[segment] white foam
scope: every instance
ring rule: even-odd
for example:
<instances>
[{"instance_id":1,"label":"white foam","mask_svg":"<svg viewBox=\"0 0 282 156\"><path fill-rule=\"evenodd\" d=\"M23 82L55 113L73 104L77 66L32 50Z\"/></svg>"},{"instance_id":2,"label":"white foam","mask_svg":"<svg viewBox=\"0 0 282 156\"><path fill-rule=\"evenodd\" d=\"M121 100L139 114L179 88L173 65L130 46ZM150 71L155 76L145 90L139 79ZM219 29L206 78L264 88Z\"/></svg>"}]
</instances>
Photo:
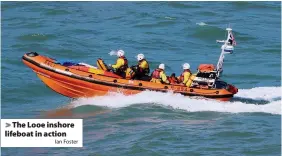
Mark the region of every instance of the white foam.
<instances>
[{"instance_id":1,"label":"white foam","mask_svg":"<svg viewBox=\"0 0 282 156\"><path fill-rule=\"evenodd\" d=\"M84 105L90 105L103 106L111 108L118 108L127 107L131 105L138 104L156 104L175 109L181 109L190 112L212 111L217 112L242 113L253 112L259 112L275 114L281 114L281 98L277 101L271 100L281 95L281 87L259 87L261 88L246 89L242 90L242 93L238 93L238 97L242 97L256 99L267 99L271 101L267 104L261 105L254 104L250 104L236 101L237 102L223 102L215 100L198 99L182 96L184 95L169 93L165 93L146 91L134 95L126 96L119 93L112 93L108 95L100 97L86 98L82 98L72 102L72 106L76 107Z\"/></svg>"},{"instance_id":2,"label":"white foam","mask_svg":"<svg viewBox=\"0 0 282 156\"><path fill-rule=\"evenodd\" d=\"M208 25L206 23L202 22L198 23L195 24L202 26Z\"/></svg>"},{"instance_id":3,"label":"white foam","mask_svg":"<svg viewBox=\"0 0 282 156\"><path fill-rule=\"evenodd\" d=\"M167 16L164 18L172 20L177 19L172 17Z\"/></svg>"},{"instance_id":4,"label":"white foam","mask_svg":"<svg viewBox=\"0 0 282 156\"><path fill-rule=\"evenodd\" d=\"M281 97L281 87L255 87L257 88L247 89L239 89L238 95L237 93L235 96L236 97L241 97L254 99L261 100L265 100L272 101L274 98Z\"/></svg>"}]
</instances>

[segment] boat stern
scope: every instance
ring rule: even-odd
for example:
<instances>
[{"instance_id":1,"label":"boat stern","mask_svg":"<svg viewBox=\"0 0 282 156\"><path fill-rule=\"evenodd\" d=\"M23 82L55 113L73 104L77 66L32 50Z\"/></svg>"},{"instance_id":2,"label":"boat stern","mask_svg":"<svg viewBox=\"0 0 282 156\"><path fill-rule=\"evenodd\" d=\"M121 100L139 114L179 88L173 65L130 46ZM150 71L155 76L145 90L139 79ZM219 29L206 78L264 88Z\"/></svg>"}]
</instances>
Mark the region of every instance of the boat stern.
<instances>
[{"instance_id":1,"label":"boat stern","mask_svg":"<svg viewBox=\"0 0 282 156\"><path fill-rule=\"evenodd\" d=\"M238 88L233 85L229 84L227 86L227 90L233 94L234 94L238 93Z\"/></svg>"}]
</instances>

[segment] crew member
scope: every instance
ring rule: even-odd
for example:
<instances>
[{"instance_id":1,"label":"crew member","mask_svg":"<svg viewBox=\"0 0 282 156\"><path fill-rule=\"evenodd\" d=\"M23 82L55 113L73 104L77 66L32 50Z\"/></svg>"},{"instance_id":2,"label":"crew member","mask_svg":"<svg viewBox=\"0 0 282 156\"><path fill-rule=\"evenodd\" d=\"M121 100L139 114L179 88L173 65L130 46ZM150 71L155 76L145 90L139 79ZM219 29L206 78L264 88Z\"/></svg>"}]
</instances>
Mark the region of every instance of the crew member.
<instances>
[{"instance_id":1,"label":"crew member","mask_svg":"<svg viewBox=\"0 0 282 156\"><path fill-rule=\"evenodd\" d=\"M111 65L111 66L115 71L115 73L123 77L125 77L125 72L128 67L128 62L125 56L124 57L125 52L122 50L118 50L117 54L118 58L115 65Z\"/></svg>"},{"instance_id":2,"label":"crew member","mask_svg":"<svg viewBox=\"0 0 282 156\"><path fill-rule=\"evenodd\" d=\"M145 58L144 54L138 54L137 57L138 63L135 67L134 65L133 67L135 71L135 75L134 78L136 79L143 80L143 77L145 80L145 77L148 77L150 72L149 65L146 59Z\"/></svg>"},{"instance_id":3,"label":"crew member","mask_svg":"<svg viewBox=\"0 0 282 156\"><path fill-rule=\"evenodd\" d=\"M180 75L178 79L179 79L180 82L184 85L189 87L191 85L192 81L191 82L190 77L192 74L190 70L190 65L188 63L184 63L183 66L183 71L181 75Z\"/></svg>"},{"instance_id":4,"label":"crew member","mask_svg":"<svg viewBox=\"0 0 282 156\"><path fill-rule=\"evenodd\" d=\"M168 82L167 77L164 71L165 70L165 66L164 64L160 64L159 67L160 68L155 69L152 74L151 76L152 78L151 77L151 82L160 83L169 84L169 80Z\"/></svg>"}]
</instances>

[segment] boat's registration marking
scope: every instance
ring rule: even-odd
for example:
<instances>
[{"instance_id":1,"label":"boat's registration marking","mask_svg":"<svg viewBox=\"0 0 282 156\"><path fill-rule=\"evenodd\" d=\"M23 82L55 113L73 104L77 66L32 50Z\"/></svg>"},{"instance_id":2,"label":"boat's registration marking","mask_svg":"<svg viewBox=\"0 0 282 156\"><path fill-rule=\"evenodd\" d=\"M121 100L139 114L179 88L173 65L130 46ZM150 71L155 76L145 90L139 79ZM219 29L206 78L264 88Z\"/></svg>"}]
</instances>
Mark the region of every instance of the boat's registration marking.
<instances>
[{"instance_id":1,"label":"boat's registration marking","mask_svg":"<svg viewBox=\"0 0 282 156\"><path fill-rule=\"evenodd\" d=\"M171 86L171 89L178 91L187 91L187 87L175 86Z\"/></svg>"},{"instance_id":2,"label":"boat's registration marking","mask_svg":"<svg viewBox=\"0 0 282 156\"><path fill-rule=\"evenodd\" d=\"M135 83L131 80L128 81L129 84L132 84Z\"/></svg>"},{"instance_id":3,"label":"boat's registration marking","mask_svg":"<svg viewBox=\"0 0 282 156\"><path fill-rule=\"evenodd\" d=\"M51 67L54 67L56 65L52 62L47 60L43 63Z\"/></svg>"}]
</instances>

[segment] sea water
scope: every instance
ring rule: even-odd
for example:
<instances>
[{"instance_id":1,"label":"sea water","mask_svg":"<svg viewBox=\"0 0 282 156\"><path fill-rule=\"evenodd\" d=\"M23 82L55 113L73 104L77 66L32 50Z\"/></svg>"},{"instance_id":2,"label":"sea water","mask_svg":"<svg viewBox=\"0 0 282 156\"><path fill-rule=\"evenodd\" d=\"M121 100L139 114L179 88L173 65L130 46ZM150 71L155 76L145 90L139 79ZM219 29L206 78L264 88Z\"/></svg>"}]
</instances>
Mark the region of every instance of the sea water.
<instances>
[{"instance_id":1,"label":"sea water","mask_svg":"<svg viewBox=\"0 0 282 156\"><path fill-rule=\"evenodd\" d=\"M259 155L274 156L281 155L281 6L281 2L1 2L1 33L2 37L1 52L1 58L2 118L83 118L83 148L2 148L2 155L155 155ZM225 27L232 27L237 44L233 54L226 55L221 79L238 87L239 91L231 101L227 102L186 97L178 94L166 93L159 93L147 91L135 95L127 96L116 93L110 93L106 96L71 100L56 93L50 89L40 81L34 72L22 63L21 58L27 52L34 51L52 58L83 62L96 66L96 59L101 58L108 64L115 64L116 56L113 51L123 48L131 66L137 63L135 56L139 53L143 53L150 64L151 71L161 63L165 63L167 76L174 72L180 76L182 63L188 62L194 74L199 64L208 63L216 64L220 53L221 45L215 42L226 38Z\"/></svg>"}]
</instances>

